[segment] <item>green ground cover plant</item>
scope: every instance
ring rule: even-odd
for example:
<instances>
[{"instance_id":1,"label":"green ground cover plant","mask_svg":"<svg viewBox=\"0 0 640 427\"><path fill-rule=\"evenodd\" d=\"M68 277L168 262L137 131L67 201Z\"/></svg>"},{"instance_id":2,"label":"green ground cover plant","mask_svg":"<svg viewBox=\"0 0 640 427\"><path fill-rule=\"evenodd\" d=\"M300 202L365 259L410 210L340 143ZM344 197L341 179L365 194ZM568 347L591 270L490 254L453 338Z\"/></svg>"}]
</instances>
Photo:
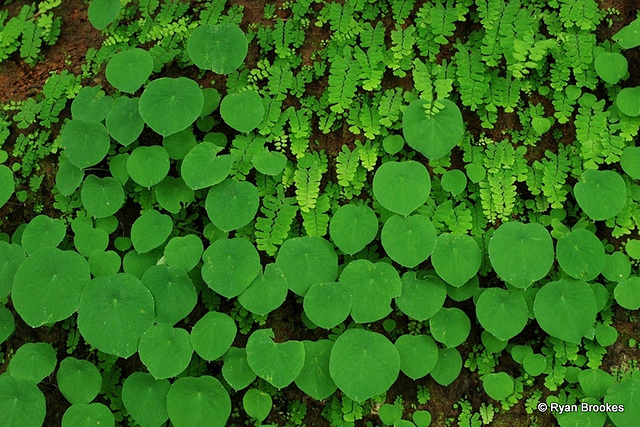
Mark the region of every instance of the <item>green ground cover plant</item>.
<instances>
[{"instance_id":1,"label":"green ground cover plant","mask_svg":"<svg viewBox=\"0 0 640 427\"><path fill-rule=\"evenodd\" d=\"M639 321L640 297L640 171L638 79L631 64L638 60L640 20L631 6L597 0L308 0L282 1L93 0L78 7L98 45L88 48L76 71L51 71L38 94L2 103L0 122L0 425L5 426L237 426L242 425L315 426L635 425L640 417ZM0 14L0 72L12 62L44 68L67 21L55 12L61 1L48 0L35 5L7 2Z\"/></svg>"}]
</instances>

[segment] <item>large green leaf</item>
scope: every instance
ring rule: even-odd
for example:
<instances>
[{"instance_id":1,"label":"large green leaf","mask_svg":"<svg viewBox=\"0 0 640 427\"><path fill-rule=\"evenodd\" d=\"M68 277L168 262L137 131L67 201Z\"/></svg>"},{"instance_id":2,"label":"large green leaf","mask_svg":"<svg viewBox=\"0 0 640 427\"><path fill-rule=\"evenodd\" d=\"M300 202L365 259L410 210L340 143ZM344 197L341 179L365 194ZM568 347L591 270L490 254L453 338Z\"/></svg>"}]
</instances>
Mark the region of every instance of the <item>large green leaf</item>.
<instances>
[{"instance_id":1,"label":"large green leaf","mask_svg":"<svg viewBox=\"0 0 640 427\"><path fill-rule=\"evenodd\" d=\"M331 353L329 367L331 376L338 388L348 397L357 402L363 402L372 397L386 392L396 380L399 374L401 361L398 351L392 343L381 334L360 329L348 329L335 341Z\"/></svg>"},{"instance_id":2,"label":"large green leaf","mask_svg":"<svg viewBox=\"0 0 640 427\"><path fill-rule=\"evenodd\" d=\"M252 282L261 271L260 257L254 246L249 240L242 238L222 239L217 240L205 250L203 256L202 277L209 287L219 294L227 298L232 298L241 294Z\"/></svg>"},{"instance_id":3,"label":"large green leaf","mask_svg":"<svg viewBox=\"0 0 640 427\"><path fill-rule=\"evenodd\" d=\"M61 144L70 162L75 166L81 169L96 165L102 161L106 156L110 146L110 138L106 128L100 122L94 121L84 121L76 119L71 119L65 126L61 132Z\"/></svg>"},{"instance_id":4,"label":"large green leaf","mask_svg":"<svg viewBox=\"0 0 640 427\"><path fill-rule=\"evenodd\" d=\"M207 375L196 378L192 377L183 377L177 380L172 384L167 396L167 407L170 420L175 427L198 427L202 426L219 427L224 427L231 412L231 403L228 393L218 380Z\"/></svg>"},{"instance_id":5,"label":"large green leaf","mask_svg":"<svg viewBox=\"0 0 640 427\"><path fill-rule=\"evenodd\" d=\"M153 59L150 53L146 50L138 48L131 49L119 52L112 56L107 65L105 75L108 81L116 88L124 92L133 93L139 89L149 77L153 69Z\"/></svg>"},{"instance_id":6,"label":"large green leaf","mask_svg":"<svg viewBox=\"0 0 640 427\"><path fill-rule=\"evenodd\" d=\"M248 41L241 29L235 24L226 23L218 25L201 25L192 32L188 42L188 52L191 60L200 68L213 71L219 74L228 74L234 71L243 63L248 51Z\"/></svg>"},{"instance_id":7,"label":"large green leaf","mask_svg":"<svg viewBox=\"0 0 640 427\"><path fill-rule=\"evenodd\" d=\"M625 183L621 176L616 172L609 170L595 170L589 169L584 171L579 180L574 187L574 194L578 204L588 217L594 220L605 220L613 217L622 211L627 201L627 188Z\"/></svg>"},{"instance_id":8,"label":"large green leaf","mask_svg":"<svg viewBox=\"0 0 640 427\"><path fill-rule=\"evenodd\" d=\"M89 282L84 290L78 312L78 327L85 341L92 346L103 352L126 358L136 353L140 338L152 325L155 319L153 296L143 283L133 275L126 273L120 273L113 276L102 276L95 278Z\"/></svg>"},{"instance_id":9,"label":"large green leaf","mask_svg":"<svg viewBox=\"0 0 640 427\"><path fill-rule=\"evenodd\" d=\"M554 251L552 239L545 227L538 223L523 224L514 220L501 225L495 232L491 238L488 250L491 264L500 278L518 288L526 288L534 282L543 278L551 269L554 259Z\"/></svg>"},{"instance_id":10,"label":"large green leaf","mask_svg":"<svg viewBox=\"0 0 640 427\"><path fill-rule=\"evenodd\" d=\"M305 348L302 342L292 340L281 343L276 343L273 341L274 335L272 329L261 329L252 333L247 342L246 348L247 356L247 361L252 370L261 378L277 388L282 388L292 383L298 376L303 369L305 358Z\"/></svg>"},{"instance_id":11,"label":"large green leaf","mask_svg":"<svg viewBox=\"0 0 640 427\"><path fill-rule=\"evenodd\" d=\"M373 182L373 193L375 198L384 208L401 215L408 215L426 202L428 198L431 188L431 181L429 173L425 166L415 161L406 161L402 162L388 161L379 167L376 171Z\"/></svg>"},{"instance_id":12,"label":"large green leaf","mask_svg":"<svg viewBox=\"0 0 640 427\"><path fill-rule=\"evenodd\" d=\"M76 252L64 251L51 247L44 247L36 251L21 264L15 275L12 292L12 301L15 309L25 322L33 328L46 324L51 324L65 319L73 314L78 309L85 286L90 279L90 270L87 261Z\"/></svg>"},{"instance_id":13,"label":"large green leaf","mask_svg":"<svg viewBox=\"0 0 640 427\"><path fill-rule=\"evenodd\" d=\"M448 100L440 100L436 102L442 104L443 108L435 114L429 116L425 108L429 103L425 100L415 100L404 111L402 123L403 134L408 145L430 159L437 159L446 155L461 140L464 130L462 115L457 105Z\"/></svg>"},{"instance_id":14,"label":"large green leaf","mask_svg":"<svg viewBox=\"0 0 640 427\"><path fill-rule=\"evenodd\" d=\"M597 312L596 298L592 289L586 282L572 279L562 279L545 285L537 292L534 304L534 313L540 327L551 336L576 344L580 344L582 338L593 326Z\"/></svg>"},{"instance_id":15,"label":"large green leaf","mask_svg":"<svg viewBox=\"0 0 640 427\"><path fill-rule=\"evenodd\" d=\"M167 136L183 130L190 126L199 117L204 101L202 92L196 81L183 77L178 78L163 78L157 79L148 84L140 98L139 105L140 115L148 126L160 135Z\"/></svg>"}]
</instances>

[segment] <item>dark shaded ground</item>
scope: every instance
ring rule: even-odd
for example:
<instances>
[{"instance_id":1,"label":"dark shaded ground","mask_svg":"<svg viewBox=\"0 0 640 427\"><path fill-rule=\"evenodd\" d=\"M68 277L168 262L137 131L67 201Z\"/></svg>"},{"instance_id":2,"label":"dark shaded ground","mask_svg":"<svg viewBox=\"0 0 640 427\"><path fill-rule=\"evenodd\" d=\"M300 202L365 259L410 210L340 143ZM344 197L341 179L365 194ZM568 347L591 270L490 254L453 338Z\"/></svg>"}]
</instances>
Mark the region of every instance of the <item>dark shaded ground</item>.
<instances>
[{"instance_id":1,"label":"dark shaded ground","mask_svg":"<svg viewBox=\"0 0 640 427\"><path fill-rule=\"evenodd\" d=\"M102 35L89 24L87 17L88 4L81 0L64 0L57 13L65 20L57 45L43 49L44 59L34 67L30 67L14 55L13 59L0 64L0 103L12 100L23 100L37 94L51 71L67 69L78 75L88 49L100 47ZM393 402L397 395L403 398L406 408L428 409L433 417L433 425L444 425L447 418L456 418L460 413L452 405L467 397L476 411L481 403L498 405L485 395L478 375L463 367L461 375L448 387L439 386L430 377L414 381L401 374L387 395L387 402ZM301 306L291 294L284 305L269 316L266 326L274 329L276 341L326 338L329 332L318 330L309 331L301 319ZM603 369L609 370L623 366L630 360L640 360L640 350L626 346L630 337L640 341L636 319L630 317L626 311L618 308L615 312L614 324L620 334L618 342L609 349L603 362ZM66 357L67 332L60 327L32 329L16 315L16 333L1 347L5 354L10 354L27 342L49 342L59 350L59 361ZM330 424L320 415L326 403L314 401L294 386L284 388L274 400L274 409L266 421L280 426L287 423L287 405L295 399L307 405L306 426L325 426ZM547 414L526 414L523 399L508 412L497 414L492 425L503 426L556 425L555 418ZM464 108L463 117L470 131L476 136L483 132L495 140L505 139L504 130L520 128L516 113L500 113L497 126L493 129L483 129L476 114ZM635 17L640 1L605 0L600 2L603 8L614 7L621 11L620 17L613 17L612 28L602 23L597 33L599 41L606 40ZM58 426L68 403L60 393L53 375L40 385L47 399L47 426ZM316 131L311 138L319 143L311 146L335 156L347 140L349 144L363 136L353 135L344 125L340 131L325 135ZM3 220L2 231L12 233L17 226L33 218L32 206L22 206L13 200L0 211ZM317 27L312 22L307 31L306 42L300 52L304 64L310 64L313 51L318 49L321 41L329 37L329 26ZM56 167L54 158L48 158L43 166L46 176L41 195L47 215L59 216L53 206L53 198L45 189L53 187ZM244 5L243 30L251 23L270 24L263 16L263 3L252 0L237 0L229 3ZM529 148L527 159L531 162L542 157L546 149L555 151L558 144L549 131L538 145ZM127 232L138 213L135 204L128 204L118 215L123 232ZM459 348L464 360L480 340L480 326L474 324L471 337ZM135 356L118 362L124 378L137 370L146 370ZM385 87L400 86L409 90L413 84L410 76L400 79L388 72L383 82ZM173 64L163 70L162 75L198 78L195 69L182 70ZM520 367L506 354L500 360L500 369L518 377ZM73 356L97 362L95 354L81 341ZM227 78L208 72L200 81L205 85L221 86ZM428 386L432 398L424 405L417 403L417 385ZM521 343L537 339L537 329L530 325L516 340ZM571 122L560 127L564 136L562 142L572 144L575 132ZM246 61L248 69L254 67L259 57L258 47L253 44ZM309 87L308 93L320 95L327 83L326 79ZM453 304L465 310L475 320L473 304L466 302ZM243 391L232 396L233 408L242 408ZM640 61L636 49L625 52L631 65ZM208 373L215 375L220 372L221 362L208 364ZM191 315L190 319L197 319L207 310L201 303ZM548 100L534 95L530 101L543 103L547 112L551 112ZM233 346L245 347L247 336L239 334ZM228 312L233 308L233 302L222 299L221 311ZM406 328L406 317L392 316L398 323L398 328ZM372 414L356 424L364 426L364 421L378 422L378 415ZM12 14L25 2L19 1L6 6ZM627 84L636 85L640 80L640 73L635 73ZM455 38L469 32L460 23ZM229 421L244 424L245 418L241 409L240 416ZM376 322L371 329L383 333L382 322ZM450 44L443 47L444 58L451 49ZM609 237L611 242L620 248L620 240ZM285 19L288 11L278 11L278 16ZM542 388L542 377L536 381L535 388ZM405 418L409 419L413 410L405 410ZM394 23L387 19L384 24L391 28ZM424 2L418 0L414 12ZM460 156L454 155L454 161L461 162ZM91 84L105 84L98 79ZM7 366L0 366L1 374ZM531 391L526 390L524 399Z\"/></svg>"}]
</instances>

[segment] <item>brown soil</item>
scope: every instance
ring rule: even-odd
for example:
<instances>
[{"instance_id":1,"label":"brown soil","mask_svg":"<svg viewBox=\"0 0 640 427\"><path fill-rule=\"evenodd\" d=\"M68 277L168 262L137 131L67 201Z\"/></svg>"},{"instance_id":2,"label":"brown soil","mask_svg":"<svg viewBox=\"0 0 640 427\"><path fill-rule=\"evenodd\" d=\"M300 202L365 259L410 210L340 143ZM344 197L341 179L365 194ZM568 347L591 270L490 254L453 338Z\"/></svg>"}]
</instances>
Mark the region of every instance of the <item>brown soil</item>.
<instances>
[{"instance_id":1,"label":"brown soil","mask_svg":"<svg viewBox=\"0 0 640 427\"><path fill-rule=\"evenodd\" d=\"M59 41L53 46L43 49L43 61L32 67L15 57L0 64L0 103L23 100L37 94L51 71L67 70L79 74L88 49L100 47L101 34L89 24L87 17L87 3L81 0L64 0L57 13L64 21ZM452 405L466 397L477 411L481 403L499 405L484 394L478 374L463 368L461 375L450 386L442 387L429 378L413 381L402 374L387 394L387 402L393 402L396 397L402 397L405 404L405 419L411 415L410 407L429 410L433 416L433 425L444 425L447 418L456 418L460 413ZM327 338L329 332L318 329L309 331L301 320L300 305L291 294L282 307L270 315L265 327L273 328L277 341ZM619 341L608 350L603 362L603 369L624 368L626 361L640 359L640 350L626 345L630 337L640 341L637 329L637 318L631 319L626 311L616 308L614 323L620 334ZM315 427L330 425L320 414L327 403L314 401L293 385L282 390L274 399L275 408L265 422L284 426L287 422L287 405L297 399L307 405L306 425ZM16 332L3 346L4 354L10 354L26 342L49 342L59 351L58 360L65 358L67 332L60 327L31 329L16 315ZM503 130L520 128L517 114L500 111L497 125L491 129L483 128L476 113L463 109L465 123L476 138L482 133L496 140L507 138ZM602 8L614 7L621 11L620 17L614 16L611 28L601 23L597 33L599 41L607 39L634 18L640 6L640 0L602 0ZM523 399L508 412L497 414L493 424L497 426L556 425L555 418L547 414L526 414ZM316 128L310 140L319 142L311 147L325 152L332 158L347 144L352 149L354 141L363 137L351 133L345 125L338 133L322 134ZM63 413L69 405L57 389L54 375L43 381L40 386L46 397L48 410L45 425L60 425ZM12 233L19 225L27 222L34 216L33 207L18 204L13 200L0 211L4 232ZM303 65L312 65L315 52L329 36L328 25L316 28L312 17L305 44L300 50ZM263 15L263 3L252 0L237 0L229 3L244 5L244 16L241 27L246 31L249 24L272 25ZM57 216L51 194L45 190L54 186L55 159L49 158L43 165L46 176L42 186L41 195L47 215ZM543 157L546 150L557 151L558 142L548 132L535 147L528 147L527 159L532 162ZM133 218L137 217L137 206L130 203L117 214L121 224L117 234L127 235ZM409 90L414 86L411 77L397 78L388 71L383 82L384 88L399 87ZM118 362L124 378L134 371L145 369L136 356ZM460 348L464 360L480 340L480 327L475 325L469 338ZM198 72L193 69L183 70L175 65L168 65L161 75L197 78ZM200 81L204 86L224 87L226 78L207 71ZM518 377L520 368L507 354L500 358L500 369ZM571 144L575 133L571 121L565 125L553 125L564 134L561 142ZM516 340L519 344L538 339L537 327L529 326ZM96 357L81 340L73 355L96 362ZM417 385L428 386L432 398L424 405L417 402ZM260 55L258 46L252 43L246 62L248 68L254 68ZM307 94L319 97L327 85L327 77L307 88ZM552 113L547 99L532 94L530 102L543 104L547 113ZM444 46L438 60L450 59L453 47L451 43ZM469 26L458 24L455 36L465 38L470 32ZM473 306L467 302L453 305L463 309L475 320ZM234 408L242 408L243 391L232 395ZM221 361L208 364L208 373L214 375L220 373ZM238 334L233 346L245 347L248 335ZM198 305L189 318L197 319L205 313L204 305ZM401 330L406 330L406 317L392 315ZM228 312L233 308L233 302L222 298L221 311ZM630 62L640 60L638 50L625 52ZM462 164L460 150L456 149L453 155L454 167ZM363 425L365 421L378 422L377 414L370 414L356 424ZM243 425L247 420L240 409L240 415L229 420ZM289 12L278 10L284 1L277 0L278 18L287 18ZM12 14L26 1L22 0L7 6ZM372 325L373 330L383 332L382 321ZM635 72L630 84L638 84L639 74ZM414 7L413 17L424 1L420 0ZM394 24L388 17L384 22L389 30ZM542 378L537 379L534 389L542 388ZM0 364L0 374L7 367ZM230 129L223 129L229 135L233 134ZM621 238L614 243L619 247Z\"/></svg>"}]
</instances>

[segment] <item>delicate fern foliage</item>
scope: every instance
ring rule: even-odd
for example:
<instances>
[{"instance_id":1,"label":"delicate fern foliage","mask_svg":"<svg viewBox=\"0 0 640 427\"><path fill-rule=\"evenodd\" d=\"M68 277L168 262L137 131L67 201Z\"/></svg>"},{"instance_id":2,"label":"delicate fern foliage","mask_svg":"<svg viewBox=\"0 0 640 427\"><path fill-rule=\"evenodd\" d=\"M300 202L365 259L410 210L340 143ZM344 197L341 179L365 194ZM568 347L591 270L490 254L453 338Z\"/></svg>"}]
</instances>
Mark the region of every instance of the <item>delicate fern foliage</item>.
<instances>
[{"instance_id":1,"label":"delicate fern foliage","mask_svg":"<svg viewBox=\"0 0 640 427\"><path fill-rule=\"evenodd\" d=\"M413 9L416 0L389 0L391 8L393 14L394 22L401 24L403 24L410 14Z\"/></svg>"},{"instance_id":2,"label":"delicate fern foliage","mask_svg":"<svg viewBox=\"0 0 640 427\"><path fill-rule=\"evenodd\" d=\"M262 200L262 204L260 211L262 216L257 217L255 224L255 232L257 248L271 256L275 254L282 243L288 238L291 227L298 210L296 205L294 197L285 197L285 193L281 184L276 187L275 195L271 194L265 195Z\"/></svg>"},{"instance_id":3,"label":"delicate fern foliage","mask_svg":"<svg viewBox=\"0 0 640 427\"><path fill-rule=\"evenodd\" d=\"M360 159L358 150L351 151L345 144L336 158L336 172L339 184L344 187L348 187L355 178Z\"/></svg>"},{"instance_id":4,"label":"delicate fern foliage","mask_svg":"<svg viewBox=\"0 0 640 427\"><path fill-rule=\"evenodd\" d=\"M567 195L571 189L567 182L568 175L571 169L570 155L573 155L571 147L563 147L559 151L557 155L547 150L545 153L546 158L540 161L535 161L529 171L527 178L527 185L530 191L533 195L538 196L538 210L545 211L550 207L553 209L562 209L566 201Z\"/></svg>"},{"instance_id":5,"label":"delicate fern foliage","mask_svg":"<svg viewBox=\"0 0 640 427\"><path fill-rule=\"evenodd\" d=\"M458 50L455 56L456 61L458 65L456 71L457 77L457 81L463 105L468 106L473 111L477 110L482 103L485 96L489 88L490 75L488 75L486 66L482 60L481 52L477 50L469 50L467 46L458 42L456 46Z\"/></svg>"},{"instance_id":6,"label":"delicate fern foliage","mask_svg":"<svg viewBox=\"0 0 640 427\"><path fill-rule=\"evenodd\" d=\"M527 147L521 146L516 149L507 141L503 141L488 146L485 152L484 166L487 172L486 179L480 182L480 197L484 214L490 222L494 222L498 219L507 221L516 210L517 191L515 183L525 181L527 176L527 165L524 156Z\"/></svg>"},{"instance_id":7,"label":"delicate fern foliage","mask_svg":"<svg viewBox=\"0 0 640 427\"><path fill-rule=\"evenodd\" d=\"M574 26L582 30L591 31L595 30L597 26L600 22L603 16L598 4L595 0L583 0L579 1L567 0L559 0L560 5L560 10L559 15L565 27L570 28Z\"/></svg>"},{"instance_id":8,"label":"delicate fern foliage","mask_svg":"<svg viewBox=\"0 0 640 427\"><path fill-rule=\"evenodd\" d=\"M403 77L406 75L406 71L410 69L413 59L415 56L414 46L416 42L415 30L416 30L415 26L410 25L404 29L397 27L391 31L391 38L392 44L389 57L388 67L393 70L394 74L399 77Z\"/></svg>"},{"instance_id":9,"label":"delicate fern foliage","mask_svg":"<svg viewBox=\"0 0 640 427\"><path fill-rule=\"evenodd\" d=\"M367 139L372 139L381 134L382 130L380 123L381 118L376 108L370 107L369 102L364 101L359 104L355 104L353 108L350 110L347 122L350 125L349 130L355 134L360 134L362 131Z\"/></svg>"},{"instance_id":10,"label":"delicate fern foliage","mask_svg":"<svg viewBox=\"0 0 640 427\"><path fill-rule=\"evenodd\" d=\"M352 59L349 49L345 49L344 54L335 56L331 65L330 71L328 92L329 96L328 102L331 104L330 110L336 113L342 113L350 107L356 92L361 73L360 64Z\"/></svg>"},{"instance_id":11,"label":"delicate fern foliage","mask_svg":"<svg viewBox=\"0 0 640 427\"><path fill-rule=\"evenodd\" d=\"M379 101L378 108L377 110L380 116L380 120L379 121L383 126L391 128L398 122L403 105L403 90L399 88L385 90Z\"/></svg>"},{"instance_id":12,"label":"delicate fern foliage","mask_svg":"<svg viewBox=\"0 0 640 427\"><path fill-rule=\"evenodd\" d=\"M358 63L361 72L359 77L362 83L362 88L368 91L376 90L380 88L382 78L385 70L383 50L376 46L367 49L366 52L358 47L355 47L354 52L354 56Z\"/></svg>"},{"instance_id":13,"label":"delicate fern foliage","mask_svg":"<svg viewBox=\"0 0 640 427\"><path fill-rule=\"evenodd\" d=\"M58 17L54 17L52 10L61 4L61 0L48 0L40 3L36 8L35 4L23 6L17 16L10 18L7 22L8 12L0 13L0 62L6 60L14 52L19 51L20 57L28 64L33 66L38 61L43 44L53 45L58 38L62 20Z\"/></svg>"},{"instance_id":14,"label":"delicate fern foliage","mask_svg":"<svg viewBox=\"0 0 640 427\"><path fill-rule=\"evenodd\" d=\"M315 208L320 191L320 184L322 179L322 175L327 171L326 156L314 155L307 154L306 161L298 161L298 167L293 176L296 189L296 197L299 207L302 212L308 212Z\"/></svg>"},{"instance_id":15,"label":"delicate fern foliage","mask_svg":"<svg viewBox=\"0 0 640 427\"><path fill-rule=\"evenodd\" d=\"M605 100L597 101L597 98L591 94L585 94L580 98L578 112L575 121L577 143L580 150L580 154L583 159L585 168L597 168L599 164L605 163L610 164L618 161L623 149L626 145L624 138L616 134L615 130L617 126L612 126L609 121L610 111L604 111L605 107Z\"/></svg>"},{"instance_id":16,"label":"delicate fern foliage","mask_svg":"<svg viewBox=\"0 0 640 427\"><path fill-rule=\"evenodd\" d=\"M331 207L330 200L327 194L323 194L317 198L317 199L315 208L307 212L303 211L301 213L303 220L303 226L307 235L312 236L324 236L327 234L330 217L327 213Z\"/></svg>"}]
</instances>

